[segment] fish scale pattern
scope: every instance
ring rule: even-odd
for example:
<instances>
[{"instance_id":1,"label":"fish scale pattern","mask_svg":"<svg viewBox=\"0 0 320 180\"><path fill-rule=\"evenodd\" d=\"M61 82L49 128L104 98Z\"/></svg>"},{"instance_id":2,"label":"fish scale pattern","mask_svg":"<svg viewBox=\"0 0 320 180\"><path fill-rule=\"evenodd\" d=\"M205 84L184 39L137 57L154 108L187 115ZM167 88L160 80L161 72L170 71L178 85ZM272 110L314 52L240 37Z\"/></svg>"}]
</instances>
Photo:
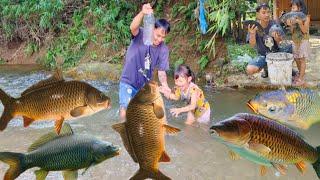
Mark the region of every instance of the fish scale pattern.
<instances>
[{"instance_id":1,"label":"fish scale pattern","mask_svg":"<svg viewBox=\"0 0 320 180\"><path fill-rule=\"evenodd\" d=\"M126 128L129 135L129 142L140 165L143 169L147 169L151 170L158 169L158 162L164 150L164 130L162 126L165 119L158 119L154 113L152 104L130 103L128 107L127 114Z\"/></svg>"},{"instance_id":2,"label":"fish scale pattern","mask_svg":"<svg viewBox=\"0 0 320 180\"><path fill-rule=\"evenodd\" d=\"M262 144L270 148L271 152L267 154L260 154L263 156L273 162L287 164L293 163L297 163L301 161L307 161L312 163L319 159L315 149L303 140L297 133L290 129L274 121L265 118L260 116L245 114L245 120L250 123L251 129L251 138L249 143L255 143Z\"/></svg>"},{"instance_id":3,"label":"fish scale pattern","mask_svg":"<svg viewBox=\"0 0 320 180\"><path fill-rule=\"evenodd\" d=\"M67 136L56 139L49 143L45 144L42 146L26 155L26 161L29 167L29 168L34 167L40 167L45 170L49 171L70 170L74 170L79 169L90 166L93 161L94 163L94 155L92 149L92 145L97 140L89 138L82 136L77 136Z\"/></svg>"},{"instance_id":4,"label":"fish scale pattern","mask_svg":"<svg viewBox=\"0 0 320 180\"><path fill-rule=\"evenodd\" d=\"M304 90L300 91L294 91L290 93L295 93L299 94L299 95L294 103L293 103L295 107L297 115L302 119L305 121L311 121L311 123L315 121L320 119L320 97L319 92L315 91L307 90Z\"/></svg>"},{"instance_id":5,"label":"fish scale pattern","mask_svg":"<svg viewBox=\"0 0 320 180\"><path fill-rule=\"evenodd\" d=\"M57 118L57 115L62 116L66 118L70 118L70 111L76 107L82 106L86 104L86 89L91 87L87 84L82 82L74 81L68 81L70 82L58 83L54 86L49 86L46 88L41 88L40 90L36 90L32 92L27 93L26 95L21 97L17 99L15 108L17 115L23 115L33 119Z\"/></svg>"}]
</instances>

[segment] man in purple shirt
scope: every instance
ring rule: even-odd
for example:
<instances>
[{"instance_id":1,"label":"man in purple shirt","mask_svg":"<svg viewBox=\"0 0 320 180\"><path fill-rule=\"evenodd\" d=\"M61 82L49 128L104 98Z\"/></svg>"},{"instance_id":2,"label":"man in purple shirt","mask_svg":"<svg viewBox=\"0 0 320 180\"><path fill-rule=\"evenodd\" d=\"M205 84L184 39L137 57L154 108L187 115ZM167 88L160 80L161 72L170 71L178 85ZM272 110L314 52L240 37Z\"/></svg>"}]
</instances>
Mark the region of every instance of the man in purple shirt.
<instances>
[{"instance_id":1,"label":"man in purple shirt","mask_svg":"<svg viewBox=\"0 0 320 180\"><path fill-rule=\"evenodd\" d=\"M167 46L163 42L166 36L170 30L170 24L164 19L160 19L155 22L155 28L153 32L154 35L153 40L153 45L149 46L144 45L143 40L143 30L140 26L143 19L144 15L149 14L154 12L150 4L144 4L141 11L135 16L130 26L130 28L133 38L129 47L126 54L125 63L120 80L119 88L120 118L121 120L125 120L127 105L128 107L129 102L144 85L147 82L151 79L154 69L157 68L158 72L159 80L161 84L161 88L167 91L172 91L168 86L166 72L169 68L169 50Z\"/></svg>"}]
</instances>

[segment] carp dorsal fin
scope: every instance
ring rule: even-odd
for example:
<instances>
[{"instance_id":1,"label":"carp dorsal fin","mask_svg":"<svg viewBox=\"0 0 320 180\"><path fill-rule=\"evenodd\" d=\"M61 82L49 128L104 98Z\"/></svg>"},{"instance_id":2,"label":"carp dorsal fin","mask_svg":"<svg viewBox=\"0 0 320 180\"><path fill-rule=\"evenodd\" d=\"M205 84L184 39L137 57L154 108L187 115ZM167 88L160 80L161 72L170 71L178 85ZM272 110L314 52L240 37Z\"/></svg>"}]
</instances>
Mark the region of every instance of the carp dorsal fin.
<instances>
[{"instance_id":1,"label":"carp dorsal fin","mask_svg":"<svg viewBox=\"0 0 320 180\"><path fill-rule=\"evenodd\" d=\"M271 150L270 148L262 144L256 143L247 143L249 144L249 148L254 151L258 152L258 153L262 154L266 155L264 154L269 154Z\"/></svg>"},{"instance_id":2,"label":"carp dorsal fin","mask_svg":"<svg viewBox=\"0 0 320 180\"><path fill-rule=\"evenodd\" d=\"M170 126L166 124L163 124L164 129L165 127L165 132L168 134L175 134L181 131L180 129Z\"/></svg>"},{"instance_id":3,"label":"carp dorsal fin","mask_svg":"<svg viewBox=\"0 0 320 180\"><path fill-rule=\"evenodd\" d=\"M72 135L74 134L72 129L70 125L68 123L64 123L63 127L62 127L59 135L54 131L49 132L49 133L42 136L34 142L31 145L28 149L28 153L29 152L36 150L36 149L50 141L60 137Z\"/></svg>"},{"instance_id":4,"label":"carp dorsal fin","mask_svg":"<svg viewBox=\"0 0 320 180\"><path fill-rule=\"evenodd\" d=\"M162 107L163 106L161 106L156 103L152 103L153 105L153 110L157 118L160 119L164 117L164 111Z\"/></svg>"},{"instance_id":5,"label":"carp dorsal fin","mask_svg":"<svg viewBox=\"0 0 320 180\"><path fill-rule=\"evenodd\" d=\"M159 69L155 68L152 75L151 81L157 82L158 76L158 70Z\"/></svg>"},{"instance_id":6,"label":"carp dorsal fin","mask_svg":"<svg viewBox=\"0 0 320 180\"><path fill-rule=\"evenodd\" d=\"M21 96L23 96L30 93L44 88L59 82L63 82L64 81L62 73L62 70L58 69L57 69L51 77L47 79L42 80L26 89L24 92L22 92Z\"/></svg>"}]
</instances>

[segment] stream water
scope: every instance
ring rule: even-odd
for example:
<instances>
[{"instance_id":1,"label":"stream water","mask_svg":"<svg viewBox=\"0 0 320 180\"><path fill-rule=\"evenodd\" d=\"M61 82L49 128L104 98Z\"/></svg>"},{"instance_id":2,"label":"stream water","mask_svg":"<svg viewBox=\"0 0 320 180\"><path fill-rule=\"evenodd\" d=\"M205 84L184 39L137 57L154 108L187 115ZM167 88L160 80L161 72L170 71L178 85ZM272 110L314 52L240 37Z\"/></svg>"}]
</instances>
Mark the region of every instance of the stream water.
<instances>
[{"instance_id":1,"label":"stream water","mask_svg":"<svg viewBox=\"0 0 320 180\"><path fill-rule=\"evenodd\" d=\"M243 159L234 161L229 158L228 149L223 145L217 142L211 137L206 128L201 128L184 125L185 114L178 118L172 117L169 113L169 108L182 106L183 104L165 100L168 123L173 126L180 128L182 131L176 135L172 136L166 136L166 150L171 159L171 163L160 163L160 170L165 174L173 179L185 179L196 180L200 179L221 180L247 180L268 179L272 180L277 179L282 180L317 179L316 174L310 164L307 164L307 174L301 175L294 165L289 165L287 175L283 176L277 176L276 172L273 168L269 168L266 176L260 177L260 170L258 165ZM121 151L120 155L105 161L89 169L85 174L81 175L83 170L79 171L79 179L116 179L121 180L129 179L139 168L138 164L134 163L130 156L125 150L119 135L111 127L111 125L117 123L119 118L118 113L119 108L118 99L118 84L106 81L86 81L95 87L108 94L112 101L112 109L101 111L91 116L70 120L69 122L76 133L89 134L121 146ZM25 152L29 146L34 141L42 135L53 129L53 121L42 121L31 124L29 128L24 128L21 117L13 119L4 131L0 133L0 151ZM240 112L250 112L245 103L259 91L249 90L215 90L201 86L205 92L205 96L210 101L212 114L211 116L212 122L216 122ZM33 84L41 80L49 77L50 73L31 66L0 66L0 88L9 94L14 97L19 97L24 90ZM318 123L307 131L300 131L308 142L314 146L318 146L320 142L318 138L320 134ZM26 171L17 178L18 180L36 179L33 171L38 168L34 168ZM63 179L60 172L50 172L47 178L52 180ZM2 178L8 166L0 161L0 178ZM0 115L3 111L3 107L0 102Z\"/></svg>"}]
</instances>

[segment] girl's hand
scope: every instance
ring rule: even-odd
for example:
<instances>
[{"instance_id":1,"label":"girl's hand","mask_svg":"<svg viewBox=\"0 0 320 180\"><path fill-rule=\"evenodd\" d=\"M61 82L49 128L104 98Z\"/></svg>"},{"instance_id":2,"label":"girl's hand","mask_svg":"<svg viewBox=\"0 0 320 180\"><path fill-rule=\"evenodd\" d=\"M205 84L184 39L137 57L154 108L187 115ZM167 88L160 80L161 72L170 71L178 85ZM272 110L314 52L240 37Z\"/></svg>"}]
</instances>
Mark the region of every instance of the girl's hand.
<instances>
[{"instance_id":1,"label":"girl's hand","mask_svg":"<svg viewBox=\"0 0 320 180\"><path fill-rule=\"evenodd\" d=\"M168 87L160 86L159 89L160 93L161 93L168 99L170 99L171 89Z\"/></svg>"},{"instance_id":2,"label":"girl's hand","mask_svg":"<svg viewBox=\"0 0 320 180\"><path fill-rule=\"evenodd\" d=\"M151 3L146 3L148 4L144 4L142 7L142 10L141 11L144 15L153 13L153 10L150 4Z\"/></svg>"},{"instance_id":3,"label":"girl's hand","mask_svg":"<svg viewBox=\"0 0 320 180\"><path fill-rule=\"evenodd\" d=\"M180 108L174 108L170 109L170 114L171 112L172 116L177 117L179 117L177 116L181 113Z\"/></svg>"}]
</instances>

